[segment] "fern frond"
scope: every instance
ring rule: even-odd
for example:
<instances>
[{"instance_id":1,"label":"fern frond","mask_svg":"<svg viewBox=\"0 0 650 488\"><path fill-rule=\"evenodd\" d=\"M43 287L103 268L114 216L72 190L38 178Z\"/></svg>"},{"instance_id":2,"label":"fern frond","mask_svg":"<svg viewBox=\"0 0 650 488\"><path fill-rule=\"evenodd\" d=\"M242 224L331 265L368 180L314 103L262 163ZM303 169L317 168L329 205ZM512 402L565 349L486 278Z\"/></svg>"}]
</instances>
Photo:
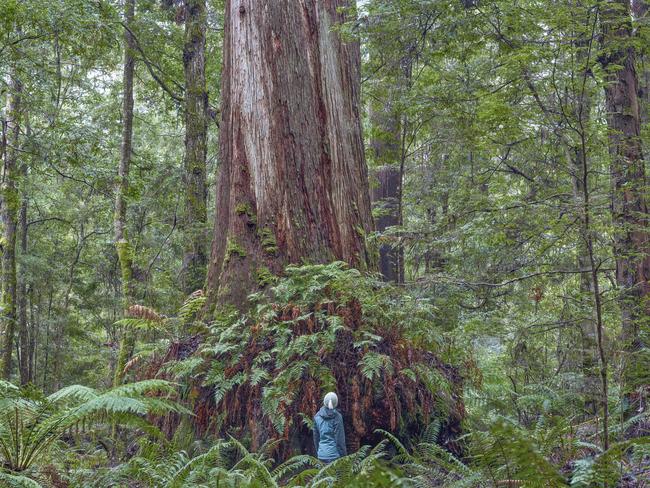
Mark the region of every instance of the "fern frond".
<instances>
[{"instance_id":1,"label":"fern frond","mask_svg":"<svg viewBox=\"0 0 650 488\"><path fill-rule=\"evenodd\" d=\"M299 455L291 458L274 469L271 473L272 477L278 482L281 480L294 476L298 473L300 473L309 468L314 468L322 466L322 462L312 456L306 455Z\"/></svg>"},{"instance_id":2,"label":"fern frond","mask_svg":"<svg viewBox=\"0 0 650 488\"><path fill-rule=\"evenodd\" d=\"M152 322L160 322L164 320L164 317L162 316L152 308L135 304L137 305L131 305L126 311L126 316L130 318L143 319Z\"/></svg>"},{"instance_id":3,"label":"fern frond","mask_svg":"<svg viewBox=\"0 0 650 488\"><path fill-rule=\"evenodd\" d=\"M3 487L10 488L44 488L41 484L23 475L14 475L6 473L0 472L0 481Z\"/></svg>"}]
</instances>

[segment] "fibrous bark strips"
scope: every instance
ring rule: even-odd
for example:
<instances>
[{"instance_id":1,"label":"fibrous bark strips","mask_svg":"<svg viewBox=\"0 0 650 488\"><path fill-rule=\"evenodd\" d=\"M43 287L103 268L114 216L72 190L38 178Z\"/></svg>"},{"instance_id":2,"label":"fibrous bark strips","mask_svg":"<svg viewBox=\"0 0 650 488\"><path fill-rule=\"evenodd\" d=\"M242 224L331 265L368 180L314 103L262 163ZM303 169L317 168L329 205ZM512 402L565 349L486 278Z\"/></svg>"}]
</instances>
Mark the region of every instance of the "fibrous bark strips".
<instances>
[{"instance_id":1,"label":"fibrous bark strips","mask_svg":"<svg viewBox=\"0 0 650 488\"><path fill-rule=\"evenodd\" d=\"M347 0L281 0L267 1L229 0L226 6L220 147L221 170L218 179L216 219L211 261L208 276L208 290L211 302L243 304L247 295L259 286L269 272L277 275L287 263L343 261L364 269L370 261L364 237L371 228L370 202L359 114L359 45L354 42L344 42L336 31L336 25L345 19L340 8L349 6Z\"/></svg>"}]
</instances>

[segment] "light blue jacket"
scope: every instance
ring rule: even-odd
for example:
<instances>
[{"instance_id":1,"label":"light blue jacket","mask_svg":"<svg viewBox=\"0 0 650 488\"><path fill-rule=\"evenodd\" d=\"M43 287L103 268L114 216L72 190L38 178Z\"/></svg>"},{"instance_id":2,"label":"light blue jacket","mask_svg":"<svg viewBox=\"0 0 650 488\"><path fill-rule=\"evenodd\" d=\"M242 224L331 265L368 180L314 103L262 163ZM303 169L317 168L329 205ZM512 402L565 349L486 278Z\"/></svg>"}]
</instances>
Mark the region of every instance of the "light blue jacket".
<instances>
[{"instance_id":1,"label":"light blue jacket","mask_svg":"<svg viewBox=\"0 0 650 488\"><path fill-rule=\"evenodd\" d=\"M333 461L343 456L347 455L343 420L342 416L337 409L330 409L323 406L314 417L314 444L318 459L325 461Z\"/></svg>"}]
</instances>

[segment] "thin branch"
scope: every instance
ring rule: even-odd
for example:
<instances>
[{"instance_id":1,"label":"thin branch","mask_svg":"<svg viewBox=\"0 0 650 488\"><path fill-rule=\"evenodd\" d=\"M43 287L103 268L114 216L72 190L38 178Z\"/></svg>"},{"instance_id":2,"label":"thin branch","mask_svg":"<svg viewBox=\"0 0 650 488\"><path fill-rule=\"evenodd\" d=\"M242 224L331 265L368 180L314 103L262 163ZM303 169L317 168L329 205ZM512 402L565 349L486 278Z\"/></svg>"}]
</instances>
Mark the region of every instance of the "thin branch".
<instances>
[{"instance_id":1,"label":"thin branch","mask_svg":"<svg viewBox=\"0 0 650 488\"><path fill-rule=\"evenodd\" d=\"M496 288L503 287L533 278L541 276L566 275L570 275L592 273L591 267L586 269L574 270L556 270L532 273L498 283L482 282L472 282L460 280L455 280L445 276L436 276L431 279L425 280L417 280L410 283L434 282L438 279L441 279L449 283L465 286L474 287L487 287ZM602 268L597 271L602 272L613 271L615 268Z\"/></svg>"},{"instance_id":2,"label":"thin branch","mask_svg":"<svg viewBox=\"0 0 650 488\"><path fill-rule=\"evenodd\" d=\"M44 35L41 34L37 35L26 35L18 38L8 43L4 44L0 50L0 56L4 50L9 47L12 46L16 45L24 41L29 40L36 40L43 37L43 36Z\"/></svg>"},{"instance_id":3,"label":"thin branch","mask_svg":"<svg viewBox=\"0 0 650 488\"><path fill-rule=\"evenodd\" d=\"M28 227L32 225L52 221L56 221L70 225L71 225L71 222L67 220L63 219L59 217L46 217L48 218L43 218L34 220L27 223Z\"/></svg>"},{"instance_id":4,"label":"thin branch","mask_svg":"<svg viewBox=\"0 0 650 488\"><path fill-rule=\"evenodd\" d=\"M174 218L172 228L169 233L165 238L153 259L151 261L147 269L147 276L149 276L152 268L154 264L160 255L164 247L171 236L175 230L177 223L177 208L174 214Z\"/></svg>"},{"instance_id":5,"label":"thin branch","mask_svg":"<svg viewBox=\"0 0 650 488\"><path fill-rule=\"evenodd\" d=\"M160 72L164 71L160 67L156 66L149 60L141 46L137 37L133 31L124 22L120 22L124 29L128 31L134 40L134 44L147 68L147 69L152 77L159 85L172 99L180 104L184 103L184 98L178 95L172 91L161 77L156 74L153 68L156 67ZM175 82L173 83L182 90L184 90L182 86Z\"/></svg>"}]
</instances>

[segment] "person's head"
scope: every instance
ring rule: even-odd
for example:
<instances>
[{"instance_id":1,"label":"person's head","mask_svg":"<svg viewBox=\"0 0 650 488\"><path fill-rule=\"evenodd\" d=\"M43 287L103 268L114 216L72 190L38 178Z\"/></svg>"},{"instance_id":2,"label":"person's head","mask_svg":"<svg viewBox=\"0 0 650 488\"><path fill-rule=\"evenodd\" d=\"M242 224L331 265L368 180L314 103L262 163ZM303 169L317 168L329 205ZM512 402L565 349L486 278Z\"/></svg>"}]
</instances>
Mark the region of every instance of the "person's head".
<instances>
[{"instance_id":1,"label":"person's head","mask_svg":"<svg viewBox=\"0 0 650 488\"><path fill-rule=\"evenodd\" d=\"M330 392L325 395L323 403L325 407L329 409L333 409L337 407L338 403L338 398L335 392Z\"/></svg>"}]
</instances>

